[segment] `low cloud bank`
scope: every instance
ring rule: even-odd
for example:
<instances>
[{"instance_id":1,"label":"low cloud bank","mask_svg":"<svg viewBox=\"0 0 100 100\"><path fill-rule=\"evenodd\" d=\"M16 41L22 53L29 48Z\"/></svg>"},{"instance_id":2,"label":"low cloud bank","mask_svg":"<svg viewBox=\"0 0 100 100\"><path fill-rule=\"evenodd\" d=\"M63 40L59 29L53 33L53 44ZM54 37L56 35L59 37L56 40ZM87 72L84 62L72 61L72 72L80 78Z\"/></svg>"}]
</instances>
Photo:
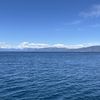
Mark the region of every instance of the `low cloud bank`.
<instances>
[{"instance_id":1,"label":"low cloud bank","mask_svg":"<svg viewBox=\"0 0 100 100\"><path fill-rule=\"evenodd\" d=\"M9 48L18 49L31 48L38 48L36 49L43 48L66 48L70 49L74 48L74 49L78 48L87 47L95 45L99 45L97 44L88 43L86 44L72 45L58 44L51 44L53 45L43 43L39 43L27 42L23 42L17 45L13 45L2 42L0 42L0 48L6 48L11 49Z\"/></svg>"}]
</instances>

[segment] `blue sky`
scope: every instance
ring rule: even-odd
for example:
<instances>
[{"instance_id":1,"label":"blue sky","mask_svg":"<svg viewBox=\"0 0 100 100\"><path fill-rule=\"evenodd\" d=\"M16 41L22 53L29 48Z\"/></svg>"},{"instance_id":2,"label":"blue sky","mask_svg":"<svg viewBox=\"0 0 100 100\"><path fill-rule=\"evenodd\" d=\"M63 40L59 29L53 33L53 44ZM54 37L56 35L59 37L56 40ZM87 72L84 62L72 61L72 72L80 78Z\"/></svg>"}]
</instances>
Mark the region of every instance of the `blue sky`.
<instances>
[{"instance_id":1,"label":"blue sky","mask_svg":"<svg viewBox=\"0 0 100 100\"><path fill-rule=\"evenodd\" d=\"M100 0L0 0L0 40L1 44L3 42L11 44L17 44L23 42L41 43L50 44L65 44L69 45L84 44L100 44Z\"/></svg>"}]
</instances>

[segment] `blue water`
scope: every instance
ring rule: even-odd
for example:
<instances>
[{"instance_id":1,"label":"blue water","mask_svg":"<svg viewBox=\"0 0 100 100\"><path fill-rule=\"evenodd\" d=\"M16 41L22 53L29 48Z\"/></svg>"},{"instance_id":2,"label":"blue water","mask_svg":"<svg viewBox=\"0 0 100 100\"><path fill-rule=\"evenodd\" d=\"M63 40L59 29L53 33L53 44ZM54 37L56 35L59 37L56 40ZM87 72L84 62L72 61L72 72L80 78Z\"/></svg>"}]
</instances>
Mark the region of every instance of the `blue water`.
<instances>
[{"instance_id":1,"label":"blue water","mask_svg":"<svg viewBox=\"0 0 100 100\"><path fill-rule=\"evenodd\" d=\"M100 100L100 53L35 53L7 52L1 52L0 55L0 100Z\"/></svg>"}]
</instances>

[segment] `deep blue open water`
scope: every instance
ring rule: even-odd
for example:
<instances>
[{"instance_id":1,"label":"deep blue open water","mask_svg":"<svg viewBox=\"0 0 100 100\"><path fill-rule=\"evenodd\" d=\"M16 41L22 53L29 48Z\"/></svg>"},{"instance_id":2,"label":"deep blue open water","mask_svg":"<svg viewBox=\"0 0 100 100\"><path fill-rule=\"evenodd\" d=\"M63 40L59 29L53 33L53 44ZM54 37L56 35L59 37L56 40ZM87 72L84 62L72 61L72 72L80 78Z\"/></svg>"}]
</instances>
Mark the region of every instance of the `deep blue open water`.
<instances>
[{"instance_id":1,"label":"deep blue open water","mask_svg":"<svg viewBox=\"0 0 100 100\"><path fill-rule=\"evenodd\" d=\"M0 100L100 100L100 53L39 53L11 52L1 52L0 55Z\"/></svg>"}]
</instances>

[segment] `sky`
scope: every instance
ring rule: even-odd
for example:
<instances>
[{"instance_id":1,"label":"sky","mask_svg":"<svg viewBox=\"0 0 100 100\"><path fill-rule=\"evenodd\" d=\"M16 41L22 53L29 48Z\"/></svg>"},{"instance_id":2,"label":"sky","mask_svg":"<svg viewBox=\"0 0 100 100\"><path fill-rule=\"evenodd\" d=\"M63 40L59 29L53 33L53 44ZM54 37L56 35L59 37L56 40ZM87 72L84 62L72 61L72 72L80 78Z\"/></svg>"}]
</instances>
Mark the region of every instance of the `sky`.
<instances>
[{"instance_id":1,"label":"sky","mask_svg":"<svg viewBox=\"0 0 100 100\"><path fill-rule=\"evenodd\" d=\"M89 45L93 45L100 44L100 0L0 0L0 47L10 47L11 45L15 46L16 45L20 47L29 46L36 46L40 47L42 45L43 47L48 45L51 46L61 46L59 47L66 46L71 46L71 47L75 45L78 46Z\"/></svg>"}]
</instances>

